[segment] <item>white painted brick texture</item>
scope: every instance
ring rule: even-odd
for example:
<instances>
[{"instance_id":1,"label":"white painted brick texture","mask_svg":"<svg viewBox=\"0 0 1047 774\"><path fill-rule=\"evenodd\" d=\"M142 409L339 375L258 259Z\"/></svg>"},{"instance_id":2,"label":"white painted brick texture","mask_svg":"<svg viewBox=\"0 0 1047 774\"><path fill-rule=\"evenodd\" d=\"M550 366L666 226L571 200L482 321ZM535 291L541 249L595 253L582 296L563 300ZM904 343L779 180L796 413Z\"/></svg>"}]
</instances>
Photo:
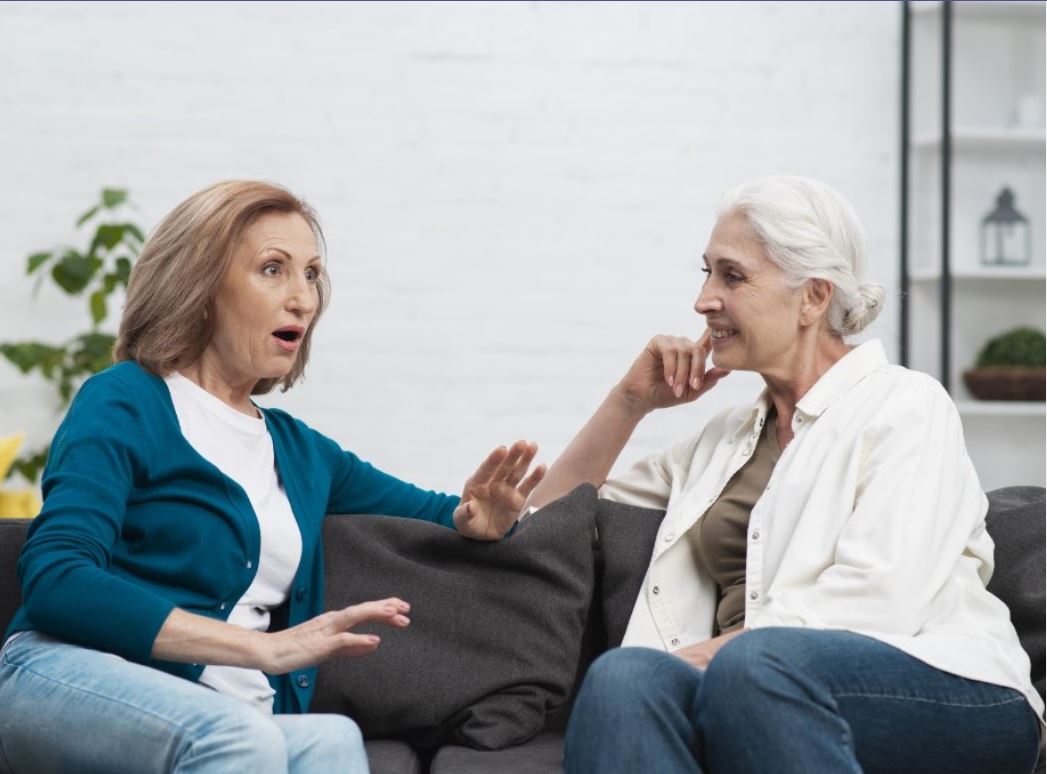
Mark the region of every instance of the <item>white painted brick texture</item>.
<instances>
[{"instance_id":1,"label":"white painted brick texture","mask_svg":"<svg viewBox=\"0 0 1047 774\"><path fill-rule=\"evenodd\" d=\"M149 227L188 194L220 178L255 177L280 181L315 204L326 228L335 298L318 332L306 383L269 398L387 470L423 485L455 491L491 447L523 436L541 444L541 459L552 461L654 332L697 335L703 326L691 308L701 280L698 265L722 190L766 173L800 173L824 179L848 196L866 220L872 279L887 287L890 304L874 331L894 354L897 340L897 109L899 8L894 3L503 3L112 3L0 3L0 220L3 224L0 338L60 338L86 323L84 307L50 291L33 298L22 268L27 253L74 238L71 222L105 184L130 188ZM699 404L648 419L622 458L624 463L693 432L717 408L755 396L760 382L750 374L734 374ZM48 439L59 418L43 383L0 363L0 434L26 429L34 443Z\"/></svg>"}]
</instances>

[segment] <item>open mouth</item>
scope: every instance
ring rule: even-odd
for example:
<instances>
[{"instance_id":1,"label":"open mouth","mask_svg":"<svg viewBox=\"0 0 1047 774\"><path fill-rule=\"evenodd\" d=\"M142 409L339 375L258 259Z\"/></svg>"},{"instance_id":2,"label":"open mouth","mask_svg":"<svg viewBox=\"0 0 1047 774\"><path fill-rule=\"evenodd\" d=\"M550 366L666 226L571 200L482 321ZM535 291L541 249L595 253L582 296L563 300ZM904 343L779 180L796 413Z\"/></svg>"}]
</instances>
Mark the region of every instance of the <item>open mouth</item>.
<instances>
[{"instance_id":1,"label":"open mouth","mask_svg":"<svg viewBox=\"0 0 1047 774\"><path fill-rule=\"evenodd\" d=\"M730 328L719 328L713 330L711 336L712 340L720 340L732 337L738 334L738 330Z\"/></svg>"},{"instance_id":2,"label":"open mouth","mask_svg":"<svg viewBox=\"0 0 1047 774\"><path fill-rule=\"evenodd\" d=\"M275 330L272 334L276 339L279 346L286 351L295 351L298 347L304 335L304 329L297 326L288 326Z\"/></svg>"}]
</instances>

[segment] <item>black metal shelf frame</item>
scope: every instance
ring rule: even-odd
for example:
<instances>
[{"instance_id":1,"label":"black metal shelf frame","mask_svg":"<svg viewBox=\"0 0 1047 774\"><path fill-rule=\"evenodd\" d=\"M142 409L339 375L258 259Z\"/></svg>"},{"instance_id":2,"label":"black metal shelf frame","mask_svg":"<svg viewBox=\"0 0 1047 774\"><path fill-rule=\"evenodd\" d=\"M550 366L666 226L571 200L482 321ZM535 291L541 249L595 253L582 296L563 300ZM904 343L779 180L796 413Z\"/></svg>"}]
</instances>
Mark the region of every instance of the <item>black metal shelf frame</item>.
<instances>
[{"instance_id":1,"label":"black metal shelf frame","mask_svg":"<svg viewBox=\"0 0 1047 774\"><path fill-rule=\"evenodd\" d=\"M952 285L950 254L952 143L952 0L941 0L941 141L940 164L941 228L941 268L939 281L940 303L940 381L948 392L951 388L951 351ZM910 90L912 62L912 9L909 0L902 2L902 29L900 131L900 279L900 363L909 366L910 338L910 293L908 244L909 240L910 168L911 135Z\"/></svg>"}]
</instances>

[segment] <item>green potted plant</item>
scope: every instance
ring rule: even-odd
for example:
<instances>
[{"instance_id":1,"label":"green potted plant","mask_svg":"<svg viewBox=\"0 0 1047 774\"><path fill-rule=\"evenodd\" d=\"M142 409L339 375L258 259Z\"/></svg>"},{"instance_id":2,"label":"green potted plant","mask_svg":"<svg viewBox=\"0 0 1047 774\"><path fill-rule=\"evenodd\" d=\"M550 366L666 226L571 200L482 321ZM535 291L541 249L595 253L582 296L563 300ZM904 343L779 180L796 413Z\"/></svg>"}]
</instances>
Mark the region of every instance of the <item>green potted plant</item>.
<instances>
[{"instance_id":1,"label":"green potted plant","mask_svg":"<svg viewBox=\"0 0 1047 774\"><path fill-rule=\"evenodd\" d=\"M986 343L978 356L975 367L964 372L963 377L970 392L977 398L985 400L1045 401L1045 386L1047 382L1045 366L1045 335L1043 331L1027 327L1018 327L993 338Z\"/></svg>"},{"instance_id":2,"label":"green potted plant","mask_svg":"<svg viewBox=\"0 0 1047 774\"><path fill-rule=\"evenodd\" d=\"M144 240L144 233L129 217L128 193L123 189L104 188L98 201L77 219L76 228L87 229L87 246L80 248L66 245L32 254L27 259L26 274L38 277L37 287L46 277L71 297L87 295L90 323L87 329L59 343L32 341L0 342L0 354L25 374L36 372L55 387L59 398L59 408L66 406L80 385L86 378L111 364L114 335L101 327L108 315L110 295L126 286L133 263L137 258ZM49 445L25 453L14 461L6 475L18 472L31 484L36 481L46 461Z\"/></svg>"}]
</instances>

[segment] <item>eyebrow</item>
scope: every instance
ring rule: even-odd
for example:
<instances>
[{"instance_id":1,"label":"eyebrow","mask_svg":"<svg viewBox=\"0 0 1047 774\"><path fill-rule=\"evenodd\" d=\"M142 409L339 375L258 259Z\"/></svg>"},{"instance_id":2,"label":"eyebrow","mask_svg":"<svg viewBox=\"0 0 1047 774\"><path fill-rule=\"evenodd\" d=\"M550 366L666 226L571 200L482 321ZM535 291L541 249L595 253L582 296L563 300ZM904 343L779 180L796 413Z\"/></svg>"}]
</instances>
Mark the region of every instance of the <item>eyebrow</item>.
<instances>
[{"instance_id":1,"label":"eyebrow","mask_svg":"<svg viewBox=\"0 0 1047 774\"><path fill-rule=\"evenodd\" d=\"M273 246L263 248L262 254L270 252L277 252L283 255L289 260L293 260L293 257L286 251L281 248ZM317 254L307 260L307 263L311 263L321 261L321 256Z\"/></svg>"},{"instance_id":2,"label":"eyebrow","mask_svg":"<svg viewBox=\"0 0 1047 774\"><path fill-rule=\"evenodd\" d=\"M716 258L711 261L707 255L703 253L702 258L706 264L710 264L714 263L719 264L725 264L742 269L746 268L744 264L735 259L726 257Z\"/></svg>"}]
</instances>

